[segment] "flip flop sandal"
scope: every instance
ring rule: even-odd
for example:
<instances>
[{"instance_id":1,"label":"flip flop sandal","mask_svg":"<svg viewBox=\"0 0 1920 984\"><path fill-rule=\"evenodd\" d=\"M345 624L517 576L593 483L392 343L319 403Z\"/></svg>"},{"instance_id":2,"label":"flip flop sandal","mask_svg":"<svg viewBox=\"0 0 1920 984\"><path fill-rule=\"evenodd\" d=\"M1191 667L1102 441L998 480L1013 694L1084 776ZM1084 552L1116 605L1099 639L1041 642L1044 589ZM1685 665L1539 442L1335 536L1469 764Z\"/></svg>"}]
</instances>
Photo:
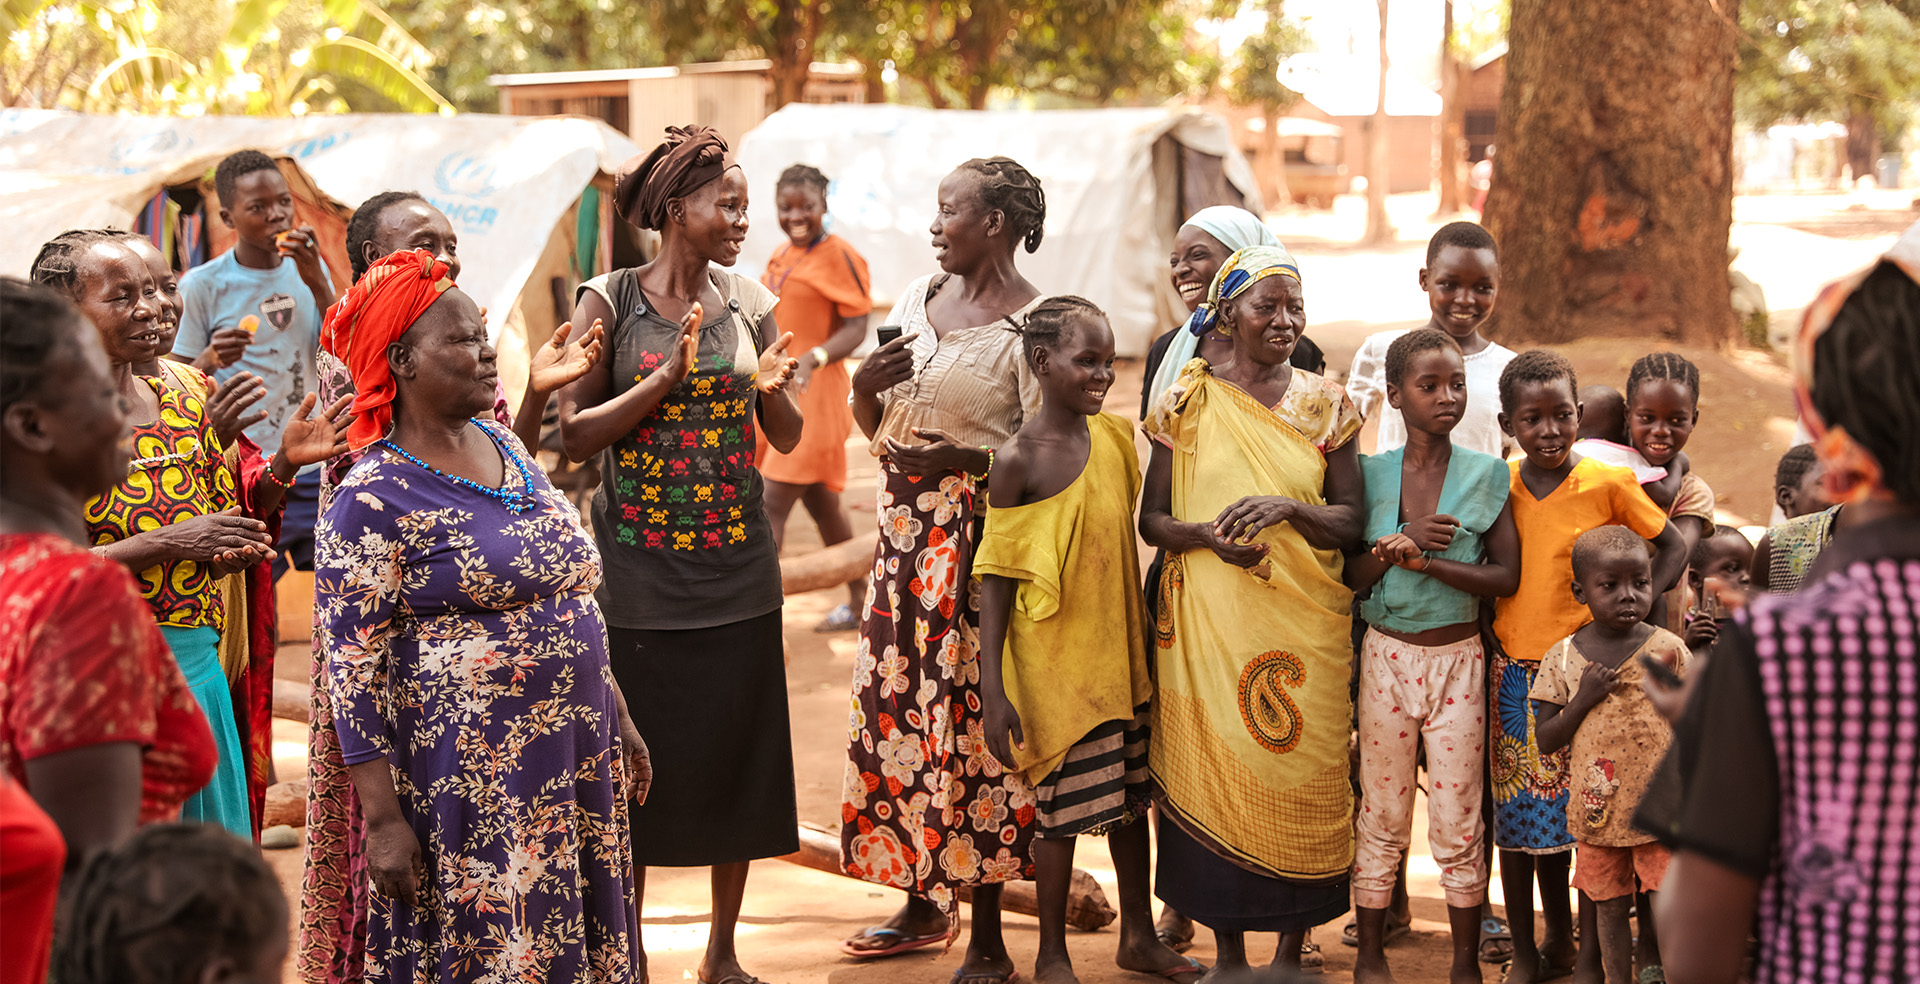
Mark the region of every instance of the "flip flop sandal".
<instances>
[{"instance_id":1,"label":"flip flop sandal","mask_svg":"<svg viewBox=\"0 0 1920 984\"><path fill-rule=\"evenodd\" d=\"M1299 968L1302 975L1319 975L1325 973L1325 958L1318 943L1307 941L1302 944Z\"/></svg>"},{"instance_id":2,"label":"flip flop sandal","mask_svg":"<svg viewBox=\"0 0 1920 984\"><path fill-rule=\"evenodd\" d=\"M1157 971L1139 973L1150 973L1164 978L1168 980L1174 980L1181 975L1192 973L1204 975L1210 969L1196 959L1188 957L1185 963Z\"/></svg>"},{"instance_id":3,"label":"flip flop sandal","mask_svg":"<svg viewBox=\"0 0 1920 984\"><path fill-rule=\"evenodd\" d=\"M1655 965L1642 968L1638 978L1638 984L1666 984L1663 967L1659 965Z\"/></svg>"},{"instance_id":4,"label":"flip flop sandal","mask_svg":"<svg viewBox=\"0 0 1920 984\"><path fill-rule=\"evenodd\" d=\"M1156 938L1164 945L1176 953L1183 953L1191 949L1194 945L1194 938L1190 935L1182 936L1174 930L1166 929L1156 930Z\"/></svg>"},{"instance_id":5,"label":"flip flop sandal","mask_svg":"<svg viewBox=\"0 0 1920 984\"><path fill-rule=\"evenodd\" d=\"M859 620L849 605L843 604L830 611L826 617L814 627L813 631L817 633L832 633L857 630L859 626Z\"/></svg>"},{"instance_id":6,"label":"flip flop sandal","mask_svg":"<svg viewBox=\"0 0 1920 984\"><path fill-rule=\"evenodd\" d=\"M1007 976L1003 977L996 976L990 973L981 973L967 974L962 970L956 970L950 980L950 984L962 984L969 981L976 982L990 982L990 984L1015 984L1019 981L1021 976L1018 970L1011 971Z\"/></svg>"},{"instance_id":7,"label":"flip flop sandal","mask_svg":"<svg viewBox=\"0 0 1920 984\"><path fill-rule=\"evenodd\" d=\"M843 953L857 959L871 959L895 955L946 940L948 934L945 930L919 937L908 937L902 931L886 926L872 926L861 930L860 937L890 938L899 941L882 949L863 949L855 947L851 939L842 941L840 947Z\"/></svg>"},{"instance_id":8,"label":"flip flop sandal","mask_svg":"<svg viewBox=\"0 0 1920 984\"><path fill-rule=\"evenodd\" d=\"M1480 926L1480 939L1477 949L1479 962L1489 964L1504 964L1512 959L1511 931L1506 921L1495 917L1489 917L1482 920Z\"/></svg>"},{"instance_id":9,"label":"flip flop sandal","mask_svg":"<svg viewBox=\"0 0 1920 984\"><path fill-rule=\"evenodd\" d=\"M712 981L696 978L700 984L766 984L760 979L748 974L734 974Z\"/></svg>"}]
</instances>

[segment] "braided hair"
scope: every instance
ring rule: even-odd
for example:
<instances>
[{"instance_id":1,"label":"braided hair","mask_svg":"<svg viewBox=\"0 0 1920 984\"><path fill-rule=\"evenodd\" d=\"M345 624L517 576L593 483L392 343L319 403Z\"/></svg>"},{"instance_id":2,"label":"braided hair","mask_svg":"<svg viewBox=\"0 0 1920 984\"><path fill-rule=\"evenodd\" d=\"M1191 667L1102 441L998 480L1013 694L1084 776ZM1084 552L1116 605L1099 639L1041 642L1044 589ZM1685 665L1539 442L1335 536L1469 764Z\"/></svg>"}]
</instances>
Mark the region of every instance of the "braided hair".
<instances>
[{"instance_id":1,"label":"braided hair","mask_svg":"<svg viewBox=\"0 0 1920 984\"><path fill-rule=\"evenodd\" d=\"M1641 385L1647 381L1665 379L1679 382L1689 390L1696 409L1699 397L1699 373L1697 367L1684 357L1674 352L1655 352L1642 357L1633 364L1626 383L1626 400L1630 404Z\"/></svg>"},{"instance_id":2,"label":"braided hair","mask_svg":"<svg viewBox=\"0 0 1920 984\"><path fill-rule=\"evenodd\" d=\"M0 276L0 413L38 394L52 363L65 345L85 329L85 318L69 299L55 289L10 276Z\"/></svg>"},{"instance_id":3,"label":"braided hair","mask_svg":"<svg viewBox=\"0 0 1920 984\"><path fill-rule=\"evenodd\" d=\"M231 208L235 202L238 180L245 175L264 170L278 171L278 166L273 159L261 151L248 149L236 152L222 160L215 170L215 186L218 199L222 207Z\"/></svg>"},{"instance_id":4,"label":"braided hair","mask_svg":"<svg viewBox=\"0 0 1920 984\"><path fill-rule=\"evenodd\" d=\"M1570 396L1578 393L1577 375L1572 364L1564 357L1550 349L1531 349L1516 356L1501 373L1498 386L1502 412L1510 414L1514 412L1518 389L1521 385L1549 383L1563 378L1567 380Z\"/></svg>"},{"instance_id":5,"label":"braided hair","mask_svg":"<svg viewBox=\"0 0 1920 984\"><path fill-rule=\"evenodd\" d=\"M1391 343L1385 356L1384 365L1386 383L1397 386L1401 385L1408 365L1415 357L1425 352L1449 349L1457 353L1461 352L1458 342L1445 332L1431 328L1420 328L1406 333Z\"/></svg>"},{"instance_id":6,"label":"braided hair","mask_svg":"<svg viewBox=\"0 0 1920 984\"><path fill-rule=\"evenodd\" d=\"M830 183L826 175L814 166L806 164L793 164L781 172L776 185L776 191L790 187L803 187L811 189L822 195L823 201Z\"/></svg>"},{"instance_id":7,"label":"braided hair","mask_svg":"<svg viewBox=\"0 0 1920 984\"><path fill-rule=\"evenodd\" d=\"M957 168L979 176L978 193L986 209L1002 211L1016 242L1023 243L1027 253L1034 253L1042 241L1046 207L1041 182L1022 165L1003 155L990 158L968 160Z\"/></svg>"},{"instance_id":8,"label":"braided hair","mask_svg":"<svg viewBox=\"0 0 1920 984\"><path fill-rule=\"evenodd\" d=\"M1497 258L1497 242L1489 231L1477 223L1469 221L1454 221L1439 228L1429 240L1426 253L1426 266L1431 267L1442 249L1451 246L1472 250L1486 249L1494 252Z\"/></svg>"},{"instance_id":9,"label":"braided hair","mask_svg":"<svg viewBox=\"0 0 1920 984\"><path fill-rule=\"evenodd\" d=\"M117 231L98 229L77 229L63 232L43 244L30 269L30 278L34 283L60 290L76 303L82 295L81 268L85 255L98 243L116 241L123 234Z\"/></svg>"},{"instance_id":10,"label":"braided hair","mask_svg":"<svg viewBox=\"0 0 1920 984\"><path fill-rule=\"evenodd\" d=\"M1058 352L1071 327L1095 318L1106 320L1107 316L1099 307L1082 297L1071 295L1059 295L1044 299L1032 309L1020 331L1024 357L1031 366L1035 351L1042 348Z\"/></svg>"},{"instance_id":11,"label":"braided hair","mask_svg":"<svg viewBox=\"0 0 1920 984\"><path fill-rule=\"evenodd\" d=\"M1879 264L1843 303L1828 329L1814 340L1812 362L1811 396L1815 408L1829 427L1841 427L1879 463L1886 486L1903 505L1920 505L1920 388L1914 385L1914 375L1920 368L1920 285L1890 261Z\"/></svg>"},{"instance_id":12,"label":"braided hair","mask_svg":"<svg viewBox=\"0 0 1920 984\"><path fill-rule=\"evenodd\" d=\"M1605 525L1587 531L1576 539L1571 550L1570 564L1575 580L1583 580L1583 572L1590 569L1593 564L1622 555L1648 557L1649 546L1646 540L1626 527L1618 525Z\"/></svg>"},{"instance_id":13,"label":"braided hair","mask_svg":"<svg viewBox=\"0 0 1920 984\"><path fill-rule=\"evenodd\" d=\"M1776 490L1797 489L1807 473L1815 467L1818 461L1816 450L1812 444L1800 444L1792 447L1781 457L1777 465L1774 483Z\"/></svg>"},{"instance_id":14,"label":"braided hair","mask_svg":"<svg viewBox=\"0 0 1920 984\"><path fill-rule=\"evenodd\" d=\"M364 256L365 246L376 238L381 217L386 209L400 203L414 201L429 205L421 194L410 191L386 191L375 195L365 201L352 215L347 226L346 245L351 267L352 281L357 282L371 265Z\"/></svg>"},{"instance_id":15,"label":"braided hair","mask_svg":"<svg viewBox=\"0 0 1920 984\"><path fill-rule=\"evenodd\" d=\"M54 978L66 984L166 984L197 979L208 963L223 956L244 964L276 935L286 933L286 913L278 882L253 846L214 826L195 824L159 824L140 828L122 847L96 855L85 867L72 891L70 921L53 954Z\"/></svg>"}]
</instances>

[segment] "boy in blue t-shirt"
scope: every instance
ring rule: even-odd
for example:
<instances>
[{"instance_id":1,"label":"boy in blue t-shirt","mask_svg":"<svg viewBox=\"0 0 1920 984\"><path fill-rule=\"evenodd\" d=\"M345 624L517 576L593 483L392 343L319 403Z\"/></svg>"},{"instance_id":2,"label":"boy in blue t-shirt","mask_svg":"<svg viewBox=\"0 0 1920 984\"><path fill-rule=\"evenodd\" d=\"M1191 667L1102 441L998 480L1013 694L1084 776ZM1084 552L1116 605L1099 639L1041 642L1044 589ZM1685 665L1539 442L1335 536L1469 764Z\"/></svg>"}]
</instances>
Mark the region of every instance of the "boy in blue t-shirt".
<instances>
[{"instance_id":1,"label":"boy in blue t-shirt","mask_svg":"<svg viewBox=\"0 0 1920 984\"><path fill-rule=\"evenodd\" d=\"M290 189L272 157L251 149L228 156L216 167L215 182L222 220L237 233L234 248L185 274L179 284L183 307L172 356L193 363L223 384L244 370L265 381L265 397L254 410L266 413L244 431L269 459L278 451L281 432L308 392L318 390L315 362L323 311L334 301L331 279L311 227L291 228L295 210ZM290 562L303 568L311 567L312 529L317 518L318 466L303 471L288 494L274 576L284 572Z\"/></svg>"}]
</instances>

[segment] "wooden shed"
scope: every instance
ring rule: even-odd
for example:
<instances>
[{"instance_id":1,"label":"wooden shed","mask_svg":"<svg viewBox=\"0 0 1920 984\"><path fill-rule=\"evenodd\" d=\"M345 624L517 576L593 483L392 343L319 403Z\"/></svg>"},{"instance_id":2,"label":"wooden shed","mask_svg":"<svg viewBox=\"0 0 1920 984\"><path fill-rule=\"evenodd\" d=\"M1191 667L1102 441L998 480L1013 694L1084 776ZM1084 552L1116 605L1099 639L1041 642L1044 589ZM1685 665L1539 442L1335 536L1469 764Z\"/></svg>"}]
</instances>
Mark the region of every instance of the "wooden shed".
<instances>
[{"instance_id":1,"label":"wooden shed","mask_svg":"<svg viewBox=\"0 0 1920 984\"><path fill-rule=\"evenodd\" d=\"M741 60L661 67L496 75L487 80L500 90L500 113L510 115L574 115L598 118L644 145L651 145L667 125L698 123L716 127L732 146L773 110L770 60ZM813 62L801 101L825 104L866 102L864 75L859 65Z\"/></svg>"}]
</instances>

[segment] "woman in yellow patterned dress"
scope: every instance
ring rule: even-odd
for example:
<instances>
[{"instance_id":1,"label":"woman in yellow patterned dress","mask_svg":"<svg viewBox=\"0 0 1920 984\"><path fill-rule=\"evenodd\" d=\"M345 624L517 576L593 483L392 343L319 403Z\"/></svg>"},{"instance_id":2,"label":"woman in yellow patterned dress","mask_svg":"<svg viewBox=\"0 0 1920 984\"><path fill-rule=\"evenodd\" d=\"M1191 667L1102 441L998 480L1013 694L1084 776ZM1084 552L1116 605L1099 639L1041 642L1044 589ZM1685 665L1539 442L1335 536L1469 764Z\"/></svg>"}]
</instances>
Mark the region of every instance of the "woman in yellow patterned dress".
<instances>
[{"instance_id":1,"label":"woman in yellow patterned dress","mask_svg":"<svg viewBox=\"0 0 1920 984\"><path fill-rule=\"evenodd\" d=\"M184 804L181 818L216 823L245 839L253 836L246 780L247 762L238 736L228 683L217 654L225 617L220 580L271 556L272 540L263 521L238 514L240 491L223 461L223 448L200 400L151 377L135 376L131 366L160 356L158 319L163 307L153 275L143 258L112 233L79 231L61 234L43 247L33 266L33 280L66 292L98 330L133 425L133 458L125 482L87 504L85 519L97 552L130 568L214 733L220 759L212 782ZM345 424L326 413L310 419L313 397L289 425L282 449L251 490L263 510L271 513L299 468L334 454Z\"/></svg>"},{"instance_id":2,"label":"woman in yellow patterned dress","mask_svg":"<svg viewBox=\"0 0 1920 984\"><path fill-rule=\"evenodd\" d=\"M1252 247L1233 254L1210 285L1206 316L1234 341L1234 358L1216 371L1203 360L1192 360L1150 410L1145 428L1156 443L1144 486L1141 531L1147 542L1168 550L1156 625L1157 671L1149 766L1161 793L1157 893L1164 902L1217 933L1217 965L1204 981L1245 970L1244 932L1282 933L1275 963L1298 968L1304 931L1346 912L1353 850L1348 762L1351 593L1341 584L1342 549L1359 542L1363 485L1354 439L1362 421L1338 384L1288 364L1306 322L1297 265L1282 247Z\"/></svg>"}]
</instances>

